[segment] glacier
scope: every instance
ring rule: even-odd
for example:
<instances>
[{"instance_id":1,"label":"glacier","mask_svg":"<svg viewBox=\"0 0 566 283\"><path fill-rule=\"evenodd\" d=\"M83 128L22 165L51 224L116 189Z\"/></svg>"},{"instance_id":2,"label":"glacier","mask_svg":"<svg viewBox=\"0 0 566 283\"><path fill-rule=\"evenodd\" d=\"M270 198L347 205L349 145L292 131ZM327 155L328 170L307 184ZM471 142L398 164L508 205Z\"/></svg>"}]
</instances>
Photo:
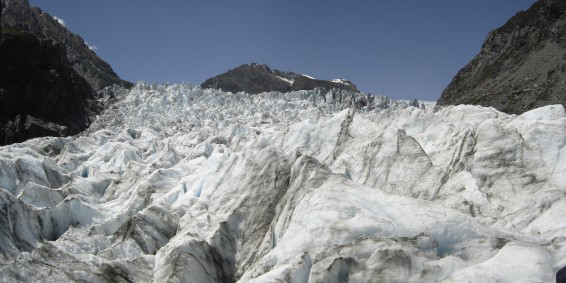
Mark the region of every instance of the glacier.
<instances>
[{"instance_id":1,"label":"glacier","mask_svg":"<svg viewBox=\"0 0 566 283\"><path fill-rule=\"evenodd\" d=\"M555 273L566 264L566 113L562 105L545 106L519 115L509 115L490 108L466 105L441 107L416 101L393 101L385 97L339 91L324 92L320 90L260 94L228 93L186 84L161 85L140 82L130 90L119 90L103 98L108 107L85 132L73 137L44 137L0 148L0 281L83 282L489 282L553 282Z\"/></svg>"}]
</instances>

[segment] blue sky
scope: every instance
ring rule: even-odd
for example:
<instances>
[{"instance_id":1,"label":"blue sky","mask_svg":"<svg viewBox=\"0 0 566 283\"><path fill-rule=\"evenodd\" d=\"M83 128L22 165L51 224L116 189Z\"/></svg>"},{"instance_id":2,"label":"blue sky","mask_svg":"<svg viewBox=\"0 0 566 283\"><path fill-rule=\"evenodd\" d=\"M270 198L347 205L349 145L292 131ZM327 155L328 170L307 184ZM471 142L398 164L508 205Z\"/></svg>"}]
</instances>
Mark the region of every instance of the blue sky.
<instances>
[{"instance_id":1,"label":"blue sky","mask_svg":"<svg viewBox=\"0 0 566 283\"><path fill-rule=\"evenodd\" d=\"M71 31L80 35L91 45L98 47L97 54L109 63L122 78L134 82L141 80L152 82L188 82L199 84L208 78L245 63L263 63L280 70L300 72L322 79L346 78L352 81L364 92L379 93L394 98L436 100L457 72L478 53L488 31L501 26L518 11L528 9L535 0L410 0L382 1L294 0L288 1L266 0L210 0L192 1L170 0L164 1L134 0L56 0L48 1L30 0L30 4L62 19Z\"/></svg>"}]
</instances>

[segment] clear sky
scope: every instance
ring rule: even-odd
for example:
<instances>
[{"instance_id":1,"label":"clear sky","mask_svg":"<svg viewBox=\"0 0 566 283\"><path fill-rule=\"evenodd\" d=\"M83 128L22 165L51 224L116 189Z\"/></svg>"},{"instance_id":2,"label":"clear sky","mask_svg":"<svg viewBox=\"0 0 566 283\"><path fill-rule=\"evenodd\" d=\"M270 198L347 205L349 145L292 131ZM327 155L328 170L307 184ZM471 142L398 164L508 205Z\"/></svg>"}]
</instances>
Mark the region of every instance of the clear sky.
<instances>
[{"instance_id":1,"label":"clear sky","mask_svg":"<svg viewBox=\"0 0 566 283\"><path fill-rule=\"evenodd\" d=\"M206 79L245 63L264 63L276 69L307 74L320 79L344 78L353 81L361 91L382 94L394 98L437 100L442 91L458 71L477 54L488 31L501 26L518 11L528 9L536 0L393 0L387 1L363 0L202 0L198 1L176 0L157 1L141 0L30 0L31 6L38 6L53 16L60 17L71 31L80 35L91 45L97 47L96 53L109 63L122 78L130 81L202 83Z\"/></svg>"}]
</instances>

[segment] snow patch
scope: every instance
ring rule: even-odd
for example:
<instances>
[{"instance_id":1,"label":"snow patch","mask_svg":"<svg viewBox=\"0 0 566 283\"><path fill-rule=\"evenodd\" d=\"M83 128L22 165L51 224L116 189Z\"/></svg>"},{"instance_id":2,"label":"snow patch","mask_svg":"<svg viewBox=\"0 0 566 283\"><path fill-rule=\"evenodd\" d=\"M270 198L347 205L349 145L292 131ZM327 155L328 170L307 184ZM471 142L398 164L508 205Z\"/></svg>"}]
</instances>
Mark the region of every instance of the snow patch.
<instances>
[{"instance_id":1,"label":"snow patch","mask_svg":"<svg viewBox=\"0 0 566 283\"><path fill-rule=\"evenodd\" d=\"M351 84L348 80L342 79L334 79L330 81L336 83L337 83L345 85L351 85Z\"/></svg>"},{"instance_id":2,"label":"snow patch","mask_svg":"<svg viewBox=\"0 0 566 283\"><path fill-rule=\"evenodd\" d=\"M288 79L278 76L275 76L278 78L286 82L290 85L292 85L294 82L294 80Z\"/></svg>"},{"instance_id":3,"label":"snow patch","mask_svg":"<svg viewBox=\"0 0 566 283\"><path fill-rule=\"evenodd\" d=\"M65 22L62 18L55 16L52 17L61 25L65 27L66 27Z\"/></svg>"}]
</instances>

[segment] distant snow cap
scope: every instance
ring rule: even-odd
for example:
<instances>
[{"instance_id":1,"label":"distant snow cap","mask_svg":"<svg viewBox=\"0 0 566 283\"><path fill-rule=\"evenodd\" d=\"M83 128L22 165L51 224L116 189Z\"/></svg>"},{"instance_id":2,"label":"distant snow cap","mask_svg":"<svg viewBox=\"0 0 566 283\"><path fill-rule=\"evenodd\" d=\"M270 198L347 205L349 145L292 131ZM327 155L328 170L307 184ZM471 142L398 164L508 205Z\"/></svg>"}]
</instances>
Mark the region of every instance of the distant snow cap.
<instances>
[{"instance_id":1,"label":"distant snow cap","mask_svg":"<svg viewBox=\"0 0 566 283\"><path fill-rule=\"evenodd\" d=\"M351 82L347 80L343 79L333 79L335 80L331 80L331 82L337 83L345 85L351 85Z\"/></svg>"},{"instance_id":2,"label":"distant snow cap","mask_svg":"<svg viewBox=\"0 0 566 283\"><path fill-rule=\"evenodd\" d=\"M56 16L53 16L54 19L60 24L65 27L68 27L65 25L65 21L63 19Z\"/></svg>"},{"instance_id":3,"label":"distant snow cap","mask_svg":"<svg viewBox=\"0 0 566 283\"><path fill-rule=\"evenodd\" d=\"M305 74L301 74L301 75L310 79L316 79L313 77Z\"/></svg>"}]
</instances>

